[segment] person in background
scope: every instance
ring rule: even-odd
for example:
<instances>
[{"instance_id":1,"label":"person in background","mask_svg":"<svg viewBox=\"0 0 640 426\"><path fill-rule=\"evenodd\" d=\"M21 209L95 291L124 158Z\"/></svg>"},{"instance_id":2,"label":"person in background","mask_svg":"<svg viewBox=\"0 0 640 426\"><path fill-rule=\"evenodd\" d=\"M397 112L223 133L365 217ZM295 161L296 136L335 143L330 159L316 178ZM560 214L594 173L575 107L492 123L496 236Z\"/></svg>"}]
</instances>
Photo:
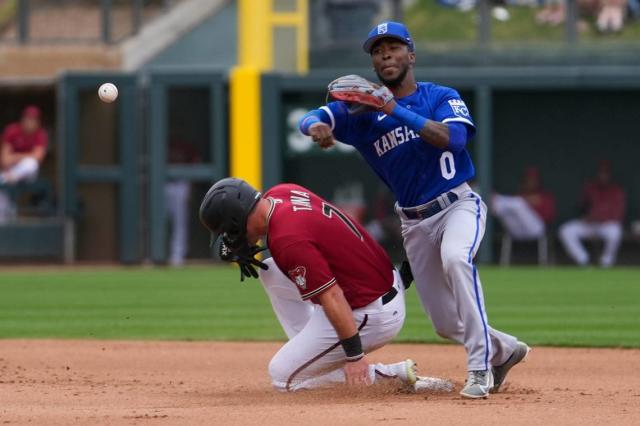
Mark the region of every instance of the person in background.
<instances>
[{"instance_id":1,"label":"person in background","mask_svg":"<svg viewBox=\"0 0 640 426\"><path fill-rule=\"evenodd\" d=\"M165 185L165 195L167 214L171 223L171 235L169 264L173 266L179 266L183 265L186 256L188 244L189 224L189 205L191 189L190 181L185 180L170 180ZM170 165L181 164L191 164L199 162L200 158L194 145L177 137L173 137L169 145L168 157Z\"/></svg>"},{"instance_id":2,"label":"person in background","mask_svg":"<svg viewBox=\"0 0 640 426\"><path fill-rule=\"evenodd\" d=\"M616 33L622 31L626 14L630 4L628 0L577 0L578 10L584 15L594 17L597 30L602 33ZM561 24L565 21L566 13L566 6L564 0L547 0L545 6L536 16L536 22L541 25L546 25L557 26ZM583 21L578 21L579 29L587 26Z\"/></svg>"},{"instance_id":3,"label":"person in background","mask_svg":"<svg viewBox=\"0 0 640 426\"><path fill-rule=\"evenodd\" d=\"M28 106L23 110L20 122L11 123L4 129L0 146L0 185L7 186L14 185L20 182L32 180L36 178L41 164L46 155L48 143L48 134L41 126L41 110L35 106ZM15 208L6 191L0 191L0 222L5 222L14 215Z\"/></svg>"},{"instance_id":4,"label":"person in background","mask_svg":"<svg viewBox=\"0 0 640 426\"><path fill-rule=\"evenodd\" d=\"M566 250L572 259L579 265L583 266L589 264L589 255L581 240L586 239L604 239L604 248L599 264L604 267L609 267L614 264L621 239L623 228L622 224L624 217L626 205L626 195L623 189L617 184L613 182L612 171L612 164L608 161L600 161L596 179L585 184L582 201L585 214L582 218L572 220L562 225L559 231L560 238Z\"/></svg>"},{"instance_id":5,"label":"person in background","mask_svg":"<svg viewBox=\"0 0 640 426\"><path fill-rule=\"evenodd\" d=\"M563 0L547 0L544 2L545 6L536 14L536 22L540 25L544 25L557 26L563 23L565 19L565 6Z\"/></svg>"},{"instance_id":6,"label":"person in background","mask_svg":"<svg viewBox=\"0 0 640 426\"><path fill-rule=\"evenodd\" d=\"M597 16L596 25L599 32L606 33L608 32L613 33L621 32L622 31L627 10L628 0L600 0L599 3L600 8Z\"/></svg>"},{"instance_id":7,"label":"person in background","mask_svg":"<svg viewBox=\"0 0 640 426\"><path fill-rule=\"evenodd\" d=\"M494 214L500 221L506 230L515 240L528 240L537 239L545 233L546 226L552 222L555 216L555 198L551 193L543 189L539 169L535 167L527 167L524 173L520 194L512 196L497 194L493 196L491 206Z\"/></svg>"}]
</instances>

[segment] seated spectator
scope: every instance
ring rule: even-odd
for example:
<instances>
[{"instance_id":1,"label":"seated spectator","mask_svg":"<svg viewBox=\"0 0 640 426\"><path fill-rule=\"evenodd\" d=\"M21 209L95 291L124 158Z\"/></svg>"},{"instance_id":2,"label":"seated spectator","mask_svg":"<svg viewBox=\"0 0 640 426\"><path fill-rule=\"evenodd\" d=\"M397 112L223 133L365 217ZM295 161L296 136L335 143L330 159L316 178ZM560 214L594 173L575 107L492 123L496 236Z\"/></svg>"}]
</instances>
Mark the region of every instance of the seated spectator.
<instances>
[{"instance_id":1,"label":"seated spectator","mask_svg":"<svg viewBox=\"0 0 640 426\"><path fill-rule=\"evenodd\" d=\"M547 0L544 7L536 15L536 21L538 24L545 25L557 26L564 22L565 18L565 7L564 0Z\"/></svg>"},{"instance_id":2,"label":"seated spectator","mask_svg":"<svg viewBox=\"0 0 640 426\"><path fill-rule=\"evenodd\" d=\"M500 221L506 230L515 240L528 240L537 239L545 233L546 225L551 223L555 215L555 198L551 193L543 189L539 170L535 167L527 167L524 174L520 194L512 196L496 194L492 197L491 206L494 214Z\"/></svg>"},{"instance_id":3,"label":"seated spectator","mask_svg":"<svg viewBox=\"0 0 640 426\"><path fill-rule=\"evenodd\" d=\"M583 14L592 17L596 18L596 27L601 33L612 32L619 32L623 29L624 20L629 4L629 0L577 0L578 10ZM566 12L564 0L547 0L545 6L536 16L536 21L538 24L556 26L562 24L565 20ZM586 26L586 23L580 21L576 24L580 26Z\"/></svg>"},{"instance_id":4,"label":"seated spectator","mask_svg":"<svg viewBox=\"0 0 640 426\"><path fill-rule=\"evenodd\" d=\"M36 178L41 164L45 157L48 143L48 134L41 126L41 113L38 107L29 106L24 109L20 122L10 124L4 129L0 149L0 185L6 186L15 184L22 181L30 181ZM0 190L0 222L5 222L14 215L15 208L6 192Z\"/></svg>"},{"instance_id":5,"label":"seated spectator","mask_svg":"<svg viewBox=\"0 0 640 426\"><path fill-rule=\"evenodd\" d=\"M627 0L600 0L600 9L597 16L596 24L597 30L603 33L610 32L616 33L622 31L627 7Z\"/></svg>"},{"instance_id":6,"label":"seated spectator","mask_svg":"<svg viewBox=\"0 0 640 426\"><path fill-rule=\"evenodd\" d=\"M582 218L572 220L562 225L559 231L560 238L567 252L577 264L582 266L589 264L589 255L581 240L586 239L603 239L605 244L600 261L600 266L609 267L614 264L622 235L622 224L624 217L626 202L625 192L620 186L613 182L611 163L607 161L603 161L599 164L597 177L594 181L586 183L583 192L583 206L586 213Z\"/></svg>"}]
</instances>

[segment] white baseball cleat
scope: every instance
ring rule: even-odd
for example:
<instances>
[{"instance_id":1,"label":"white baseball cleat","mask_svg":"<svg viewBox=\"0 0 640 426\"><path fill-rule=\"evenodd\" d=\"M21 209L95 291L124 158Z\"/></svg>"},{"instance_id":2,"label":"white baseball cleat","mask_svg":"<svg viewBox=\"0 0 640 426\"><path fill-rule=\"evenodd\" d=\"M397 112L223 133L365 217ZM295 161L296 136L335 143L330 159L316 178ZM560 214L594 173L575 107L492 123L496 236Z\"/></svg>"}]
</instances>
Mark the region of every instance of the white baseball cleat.
<instances>
[{"instance_id":1,"label":"white baseball cleat","mask_svg":"<svg viewBox=\"0 0 640 426\"><path fill-rule=\"evenodd\" d=\"M480 370L478 371L469 371L467 380L460 394L463 397L472 399L487 398L491 389L493 388L494 382L491 370Z\"/></svg>"},{"instance_id":2,"label":"white baseball cleat","mask_svg":"<svg viewBox=\"0 0 640 426\"><path fill-rule=\"evenodd\" d=\"M397 378L401 380L404 383L411 386L415 384L417 380L417 365L412 359L408 359L401 363L400 363L397 374Z\"/></svg>"}]
</instances>

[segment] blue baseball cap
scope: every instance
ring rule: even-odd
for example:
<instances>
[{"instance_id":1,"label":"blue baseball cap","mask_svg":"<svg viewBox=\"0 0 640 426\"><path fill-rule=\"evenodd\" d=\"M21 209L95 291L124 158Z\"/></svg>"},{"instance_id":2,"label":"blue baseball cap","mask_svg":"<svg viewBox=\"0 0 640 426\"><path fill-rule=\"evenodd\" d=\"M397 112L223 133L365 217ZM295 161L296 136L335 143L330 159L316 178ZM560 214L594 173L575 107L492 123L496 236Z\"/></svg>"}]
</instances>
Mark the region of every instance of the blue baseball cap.
<instances>
[{"instance_id":1,"label":"blue baseball cap","mask_svg":"<svg viewBox=\"0 0 640 426\"><path fill-rule=\"evenodd\" d=\"M363 43L363 48L366 53L371 54L371 50L375 42L383 38L394 38L406 44L410 51L414 51L414 44L409 32L405 25L398 22L388 21L379 24L370 31L367 40Z\"/></svg>"}]
</instances>

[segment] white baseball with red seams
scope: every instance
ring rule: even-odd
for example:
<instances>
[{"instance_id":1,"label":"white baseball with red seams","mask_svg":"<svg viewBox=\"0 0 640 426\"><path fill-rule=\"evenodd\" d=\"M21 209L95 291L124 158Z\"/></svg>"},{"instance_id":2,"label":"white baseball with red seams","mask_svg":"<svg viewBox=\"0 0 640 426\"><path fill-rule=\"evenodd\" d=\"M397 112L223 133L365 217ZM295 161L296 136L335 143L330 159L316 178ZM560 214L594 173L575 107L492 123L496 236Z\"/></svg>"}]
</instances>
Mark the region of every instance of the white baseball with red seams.
<instances>
[{"instance_id":1,"label":"white baseball with red seams","mask_svg":"<svg viewBox=\"0 0 640 426\"><path fill-rule=\"evenodd\" d=\"M108 103L112 103L117 99L118 95L118 90L116 86L112 83L105 83L100 86L98 92L99 98L104 102Z\"/></svg>"}]
</instances>

